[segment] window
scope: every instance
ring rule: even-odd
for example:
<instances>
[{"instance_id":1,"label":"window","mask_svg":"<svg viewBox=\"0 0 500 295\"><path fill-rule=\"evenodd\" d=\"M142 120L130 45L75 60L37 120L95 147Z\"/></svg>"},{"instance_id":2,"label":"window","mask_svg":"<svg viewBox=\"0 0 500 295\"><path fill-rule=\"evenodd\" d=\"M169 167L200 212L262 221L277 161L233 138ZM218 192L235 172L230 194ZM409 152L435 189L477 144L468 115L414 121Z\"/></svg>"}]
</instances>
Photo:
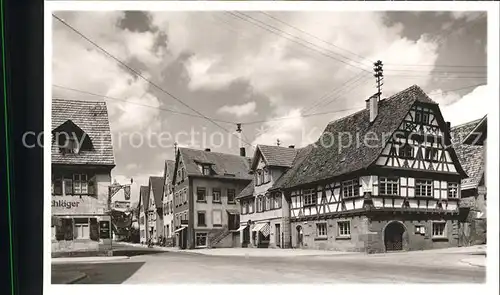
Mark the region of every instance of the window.
<instances>
[{"instance_id":1,"label":"window","mask_svg":"<svg viewBox=\"0 0 500 295\"><path fill-rule=\"evenodd\" d=\"M216 203L221 203L221 189L219 188L213 188L213 202Z\"/></svg>"},{"instance_id":2,"label":"window","mask_svg":"<svg viewBox=\"0 0 500 295\"><path fill-rule=\"evenodd\" d=\"M89 221L87 218L75 218L75 238L78 239L88 239L90 238Z\"/></svg>"},{"instance_id":3,"label":"window","mask_svg":"<svg viewBox=\"0 0 500 295\"><path fill-rule=\"evenodd\" d=\"M183 219L181 220L188 221L187 212L184 212L183 217Z\"/></svg>"},{"instance_id":4,"label":"window","mask_svg":"<svg viewBox=\"0 0 500 295\"><path fill-rule=\"evenodd\" d=\"M202 165L202 171L203 175L209 175L211 174L210 170L210 166L205 164L206 165Z\"/></svg>"},{"instance_id":5,"label":"window","mask_svg":"<svg viewBox=\"0 0 500 295\"><path fill-rule=\"evenodd\" d=\"M66 141L60 149L60 151L64 154L77 154L79 151L78 146L78 142L76 138L74 137L68 137L67 136Z\"/></svg>"},{"instance_id":6,"label":"window","mask_svg":"<svg viewBox=\"0 0 500 295\"><path fill-rule=\"evenodd\" d=\"M203 211L198 211L197 216L197 222L198 226L206 226L205 217L205 212Z\"/></svg>"},{"instance_id":7,"label":"window","mask_svg":"<svg viewBox=\"0 0 500 295\"><path fill-rule=\"evenodd\" d=\"M274 198L275 205L275 209L280 209L282 206L282 201L281 194L279 193L277 193Z\"/></svg>"},{"instance_id":8,"label":"window","mask_svg":"<svg viewBox=\"0 0 500 295\"><path fill-rule=\"evenodd\" d=\"M256 186L260 185L258 183L259 176L258 178L258 172L255 172L254 175L254 182L255 186Z\"/></svg>"},{"instance_id":9,"label":"window","mask_svg":"<svg viewBox=\"0 0 500 295\"><path fill-rule=\"evenodd\" d=\"M431 161L437 161L438 157L438 149L431 147L426 147L425 150L425 159Z\"/></svg>"},{"instance_id":10,"label":"window","mask_svg":"<svg viewBox=\"0 0 500 295\"><path fill-rule=\"evenodd\" d=\"M404 158L413 158L414 156L414 154L413 147L407 143L402 146L400 146L399 151L399 157Z\"/></svg>"},{"instance_id":11,"label":"window","mask_svg":"<svg viewBox=\"0 0 500 295\"><path fill-rule=\"evenodd\" d=\"M254 204L255 200L253 199L252 199L248 201L248 212L249 214L254 213Z\"/></svg>"},{"instance_id":12,"label":"window","mask_svg":"<svg viewBox=\"0 0 500 295\"><path fill-rule=\"evenodd\" d=\"M207 233L196 233L196 246L199 247L206 247L207 245Z\"/></svg>"},{"instance_id":13,"label":"window","mask_svg":"<svg viewBox=\"0 0 500 295\"><path fill-rule=\"evenodd\" d=\"M206 189L201 187L200 187L198 188L197 189L197 201L200 202L206 202Z\"/></svg>"},{"instance_id":14,"label":"window","mask_svg":"<svg viewBox=\"0 0 500 295\"><path fill-rule=\"evenodd\" d=\"M430 180L416 179L415 182L416 187L415 188L415 195L419 197L432 197L433 195L432 181Z\"/></svg>"},{"instance_id":15,"label":"window","mask_svg":"<svg viewBox=\"0 0 500 295\"><path fill-rule=\"evenodd\" d=\"M242 214L248 214L248 201L242 201L240 205L241 206L241 210Z\"/></svg>"},{"instance_id":16,"label":"window","mask_svg":"<svg viewBox=\"0 0 500 295\"><path fill-rule=\"evenodd\" d=\"M256 185L258 186L263 184L264 182L264 178L263 171L259 169L258 171L257 169L256 176Z\"/></svg>"},{"instance_id":17,"label":"window","mask_svg":"<svg viewBox=\"0 0 500 295\"><path fill-rule=\"evenodd\" d=\"M62 195L62 179L60 177L56 177L54 180L53 185L53 194L56 195Z\"/></svg>"},{"instance_id":18,"label":"window","mask_svg":"<svg viewBox=\"0 0 500 295\"><path fill-rule=\"evenodd\" d=\"M433 222L432 225L432 236L435 237L446 237L446 233L445 228L446 228L446 224L443 220L443 222Z\"/></svg>"},{"instance_id":19,"label":"window","mask_svg":"<svg viewBox=\"0 0 500 295\"><path fill-rule=\"evenodd\" d=\"M87 175L83 174L74 174L73 176L73 180L74 194L87 194L88 190L87 181Z\"/></svg>"},{"instance_id":20,"label":"window","mask_svg":"<svg viewBox=\"0 0 500 295\"><path fill-rule=\"evenodd\" d=\"M263 175L264 173L263 179L264 183L266 183L270 182L270 174L268 169L266 168L263 169Z\"/></svg>"},{"instance_id":21,"label":"window","mask_svg":"<svg viewBox=\"0 0 500 295\"><path fill-rule=\"evenodd\" d=\"M341 237L346 237L350 236L350 221L339 221L338 224L338 235Z\"/></svg>"},{"instance_id":22,"label":"window","mask_svg":"<svg viewBox=\"0 0 500 295\"><path fill-rule=\"evenodd\" d=\"M317 233L317 237L320 238L326 238L327 236L327 224L325 223L319 223L317 224L316 225Z\"/></svg>"},{"instance_id":23,"label":"window","mask_svg":"<svg viewBox=\"0 0 500 295\"><path fill-rule=\"evenodd\" d=\"M304 205L306 206L315 205L317 202L317 197L316 190L314 189L306 189L302 192L304 192Z\"/></svg>"},{"instance_id":24,"label":"window","mask_svg":"<svg viewBox=\"0 0 500 295\"><path fill-rule=\"evenodd\" d=\"M343 194L343 196L344 198L353 197L359 196L359 183L357 179L353 180L344 181L342 184Z\"/></svg>"},{"instance_id":25,"label":"window","mask_svg":"<svg viewBox=\"0 0 500 295\"><path fill-rule=\"evenodd\" d=\"M415 114L415 122L425 124L429 124L429 116L428 112L424 112L426 111L419 109L421 110L417 110Z\"/></svg>"},{"instance_id":26,"label":"window","mask_svg":"<svg viewBox=\"0 0 500 295\"><path fill-rule=\"evenodd\" d=\"M265 198L265 202L264 211L269 210L271 210L271 198L269 194L266 194Z\"/></svg>"},{"instance_id":27,"label":"window","mask_svg":"<svg viewBox=\"0 0 500 295\"><path fill-rule=\"evenodd\" d=\"M235 189L228 189L227 192L227 198L228 198L227 202L230 203L235 203L235 199L236 193Z\"/></svg>"},{"instance_id":28,"label":"window","mask_svg":"<svg viewBox=\"0 0 500 295\"><path fill-rule=\"evenodd\" d=\"M399 178L397 177L380 177L379 182L379 194L382 195L388 195L395 196L399 195L399 187L398 189L399 182Z\"/></svg>"},{"instance_id":29,"label":"window","mask_svg":"<svg viewBox=\"0 0 500 295\"><path fill-rule=\"evenodd\" d=\"M264 197L262 196L258 196L256 200L257 204L256 203L257 208L257 212L263 212L264 208Z\"/></svg>"},{"instance_id":30,"label":"window","mask_svg":"<svg viewBox=\"0 0 500 295\"><path fill-rule=\"evenodd\" d=\"M213 226L221 226L222 224L222 211L218 210L213 210L212 212Z\"/></svg>"},{"instance_id":31,"label":"window","mask_svg":"<svg viewBox=\"0 0 500 295\"><path fill-rule=\"evenodd\" d=\"M56 239L56 228L53 224L51 227L51 239L54 240Z\"/></svg>"},{"instance_id":32,"label":"window","mask_svg":"<svg viewBox=\"0 0 500 295\"><path fill-rule=\"evenodd\" d=\"M458 183L450 183L452 182L448 183L448 198L458 198Z\"/></svg>"},{"instance_id":33,"label":"window","mask_svg":"<svg viewBox=\"0 0 500 295\"><path fill-rule=\"evenodd\" d=\"M265 183L264 176L264 171L260 170L259 171L259 180L260 184L264 184Z\"/></svg>"},{"instance_id":34,"label":"window","mask_svg":"<svg viewBox=\"0 0 500 295\"><path fill-rule=\"evenodd\" d=\"M64 194L67 195L72 195L73 193L73 184L72 179L67 179L66 177L63 181L64 189Z\"/></svg>"}]
</instances>

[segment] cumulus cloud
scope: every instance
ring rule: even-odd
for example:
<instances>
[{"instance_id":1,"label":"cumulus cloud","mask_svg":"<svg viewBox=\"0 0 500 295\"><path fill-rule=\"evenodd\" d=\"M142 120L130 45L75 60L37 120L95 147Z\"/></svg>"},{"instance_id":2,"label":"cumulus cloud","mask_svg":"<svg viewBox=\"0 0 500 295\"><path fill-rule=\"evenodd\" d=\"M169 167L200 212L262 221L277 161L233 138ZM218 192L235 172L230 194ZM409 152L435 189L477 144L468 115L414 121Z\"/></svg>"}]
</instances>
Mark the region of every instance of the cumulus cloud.
<instances>
[{"instance_id":1,"label":"cumulus cloud","mask_svg":"<svg viewBox=\"0 0 500 295\"><path fill-rule=\"evenodd\" d=\"M301 115L301 109L292 109L283 116L278 116L268 119L270 120L257 128L257 135L255 139L252 143L252 145L260 144L271 145L275 145L278 139L285 144L294 144L297 138L296 136L298 132L300 132L303 126L303 118Z\"/></svg>"},{"instance_id":2,"label":"cumulus cloud","mask_svg":"<svg viewBox=\"0 0 500 295\"><path fill-rule=\"evenodd\" d=\"M487 114L491 108L491 98L486 85L476 87L473 91L457 100L451 104L441 108L442 113L445 120L450 122L452 126L453 126L469 122L480 118Z\"/></svg>"},{"instance_id":3,"label":"cumulus cloud","mask_svg":"<svg viewBox=\"0 0 500 295\"><path fill-rule=\"evenodd\" d=\"M222 107L217 111L220 113L225 113L234 115L238 117L242 117L248 115L255 114L256 104L255 100L241 105L226 105Z\"/></svg>"}]
</instances>

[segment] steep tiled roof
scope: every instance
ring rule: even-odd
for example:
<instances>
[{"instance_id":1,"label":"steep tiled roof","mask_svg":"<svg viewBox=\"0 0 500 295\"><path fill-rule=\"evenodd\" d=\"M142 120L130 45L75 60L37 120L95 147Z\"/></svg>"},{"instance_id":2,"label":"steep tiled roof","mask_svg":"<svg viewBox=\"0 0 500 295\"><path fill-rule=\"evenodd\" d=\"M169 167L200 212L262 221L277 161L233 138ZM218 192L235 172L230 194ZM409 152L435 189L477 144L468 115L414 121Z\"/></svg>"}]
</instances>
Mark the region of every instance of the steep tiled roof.
<instances>
[{"instance_id":1,"label":"steep tiled roof","mask_svg":"<svg viewBox=\"0 0 500 295\"><path fill-rule=\"evenodd\" d=\"M69 154L63 155L60 153L56 144L52 144L52 155L51 159L53 164L82 164L105 165L115 165L111 135L106 104L105 102L86 101L59 99L52 99L52 130L57 128L69 120L76 125L86 133L92 142L93 149L88 151L82 151L77 154Z\"/></svg>"},{"instance_id":2,"label":"steep tiled roof","mask_svg":"<svg viewBox=\"0 0 500 295\"><path fill-rule=\"evenodd\" d=\"M262 145L257 145L255 153L256 156L259 150L268 166L291 167L297 153L297 150L293 148L282 147L278 146ZM254 156L254 161L258 158Z\"/></svg>"},{"instance_id":3,"label":"steep tiled roof","mask_svg":"<svg viewBox=\"0 0 500 295\"><path fill-rule=\"evenodd\" d=\"M484 167L483 146L468 145L462 143L465 138L481 121L480 119L468 123L456 126L451 128L452 141L459 160L468 177L461 180L462 189L474 188L478 186L484 173Z\"/></svg>"},{"instance_id":4,"label":"steep tiled roof","mask_svg":"<svg viewBox=\"0 0 500 295\"><path fill-rule=\"evenodd\" d=\"M149 180L150 186L152 189L155 204L157 208L162 208L163 187L164 181L164 177L150 176Z\"/></svg>"},{"instance_id":5,"label":"steep tiled roof","mask_svg":"<svg viewBox=\"0 0 500 295\"><path fill-rule=\"evenodd\" d=\"M293 163L292 167L285 172L273 185L270 189L271 190L276 190L286 186L294 174L296 174L299 167L301 163L305 160L307 156L311 151L313 147L312 145L308 145L308 146L301 148L297 150L298 152L293 162Z\"/></svg>"},{"instance_id":6,"label":"steep tiled roof","mask_svg":"<svg viewBox=\"0 0 500 295\"><path fill-rule=\"evenodd\" d=\"M168 176L168 181L172 182L175 166L175 161L171 160L166 160L165 163L165 169L164 178L167 174Z\"/></svg>"},{"instance_id":7,"label":"steep tiled roof","mask_svg":"<svg viewBox=\"0 0 500 295\"><path fill-rule=\"evenodd\" d=\"M179 148L179 152L185 166L188 176L203 176L202 172L199 168L198 164L211 164L212 169L217 174L213 177L223 178L240 179L247 179L251 181L252 177L249 173L249 159L238 155L227 154L187 148Z\"/></svg>"},{"instance_id":8,"label":"steep tiled roof","mask_svg":"<svg viewBox=\"0 0 500 295\"><path fill-rule=\"evenodd\" d=\"M378 105L378 114L374 122L370 123L369 109L365 109L330 123L305 159L295 169L293 174L283 187L290 188L309 183L328 179L367 168L375 163L390 137L386 134L392 134L399 126L412 106L416 101L437 106L437 104L428 97L422 89L414 85L386 99L381 100ZM377 138L377 141L364 144L363 139ZM453 149L448 149L452 158L457 159ZM457 167L458 171L462 172L461 167Z\"/></svg>"},{"instance_id":9,"label":"steep tiled roof","mask_svg":"<svg viewBox=\"0 0 500 295\"><path fill-rule=\"evenodd\" d=\"M140 189L140 197L139 195L140 208L146 208L146 211L149 205L149 187L147 186L141 186Z\"/></svg>"},{"instance_id":10,"label":"steep tiled roof","mask_svg":"<svg viewBox=\"0 0 500 295\"><path fill-rule=\"evenodd\" d=\"M248 196L252 196L254 192L254 180L252 180L240 193L236 198L237 199L243 198Z\"/></svg>"}]
</instances>

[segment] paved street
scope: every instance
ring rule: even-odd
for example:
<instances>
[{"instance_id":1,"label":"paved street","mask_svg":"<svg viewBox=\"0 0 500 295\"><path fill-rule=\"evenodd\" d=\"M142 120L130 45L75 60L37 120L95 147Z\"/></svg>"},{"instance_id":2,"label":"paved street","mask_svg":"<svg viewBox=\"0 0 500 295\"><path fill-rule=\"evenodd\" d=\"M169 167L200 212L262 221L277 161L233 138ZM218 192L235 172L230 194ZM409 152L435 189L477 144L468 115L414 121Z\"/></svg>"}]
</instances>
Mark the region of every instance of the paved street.
<instances>
[{"instance_id":1,"label":"paved street","mask_svg":"<svg viewBox=\"0 0 500 295\"><path fill-rule=\"evenodd\" d=\"M121 283L130 284L155 283L247 283L251 284L268 283L457 283L481 283L485 281L485 268L463 262L464 260L479 256L466 253L430 252L395 253L370 255L354 253L348 254L320 256L272 257L219 256L207 255L196 253L166 252L136 256L125 259L95 263L53 264L53 283L58 283L55 278L57 273L68 271L77 271L87 274L85 278L78 281L79 284Z\"/></svg>"}]
</instances>

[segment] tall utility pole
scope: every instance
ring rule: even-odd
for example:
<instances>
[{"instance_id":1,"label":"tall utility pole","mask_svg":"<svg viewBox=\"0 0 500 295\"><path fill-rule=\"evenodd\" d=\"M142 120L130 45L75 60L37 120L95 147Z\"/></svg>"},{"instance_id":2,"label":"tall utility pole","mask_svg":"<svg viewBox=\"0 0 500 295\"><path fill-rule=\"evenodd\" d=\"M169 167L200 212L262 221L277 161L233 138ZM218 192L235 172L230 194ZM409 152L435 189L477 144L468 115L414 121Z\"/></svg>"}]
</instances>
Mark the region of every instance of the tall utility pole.
<instances>
[{"instance_id":1,"label":"tall utility pole","mask_svg":"<svg viewBox=\"0 0 500 295\"><path fill-rule=\"evenodd\" d=\"M377 95L379 100L380 100L382 92L383 78L383 65L382 61L378 60L378 61L374 63L374 68L373 68L375 73L374 75L376 79L376 83L377 91L376 95Z\"/></svg>"}]
</instances>

